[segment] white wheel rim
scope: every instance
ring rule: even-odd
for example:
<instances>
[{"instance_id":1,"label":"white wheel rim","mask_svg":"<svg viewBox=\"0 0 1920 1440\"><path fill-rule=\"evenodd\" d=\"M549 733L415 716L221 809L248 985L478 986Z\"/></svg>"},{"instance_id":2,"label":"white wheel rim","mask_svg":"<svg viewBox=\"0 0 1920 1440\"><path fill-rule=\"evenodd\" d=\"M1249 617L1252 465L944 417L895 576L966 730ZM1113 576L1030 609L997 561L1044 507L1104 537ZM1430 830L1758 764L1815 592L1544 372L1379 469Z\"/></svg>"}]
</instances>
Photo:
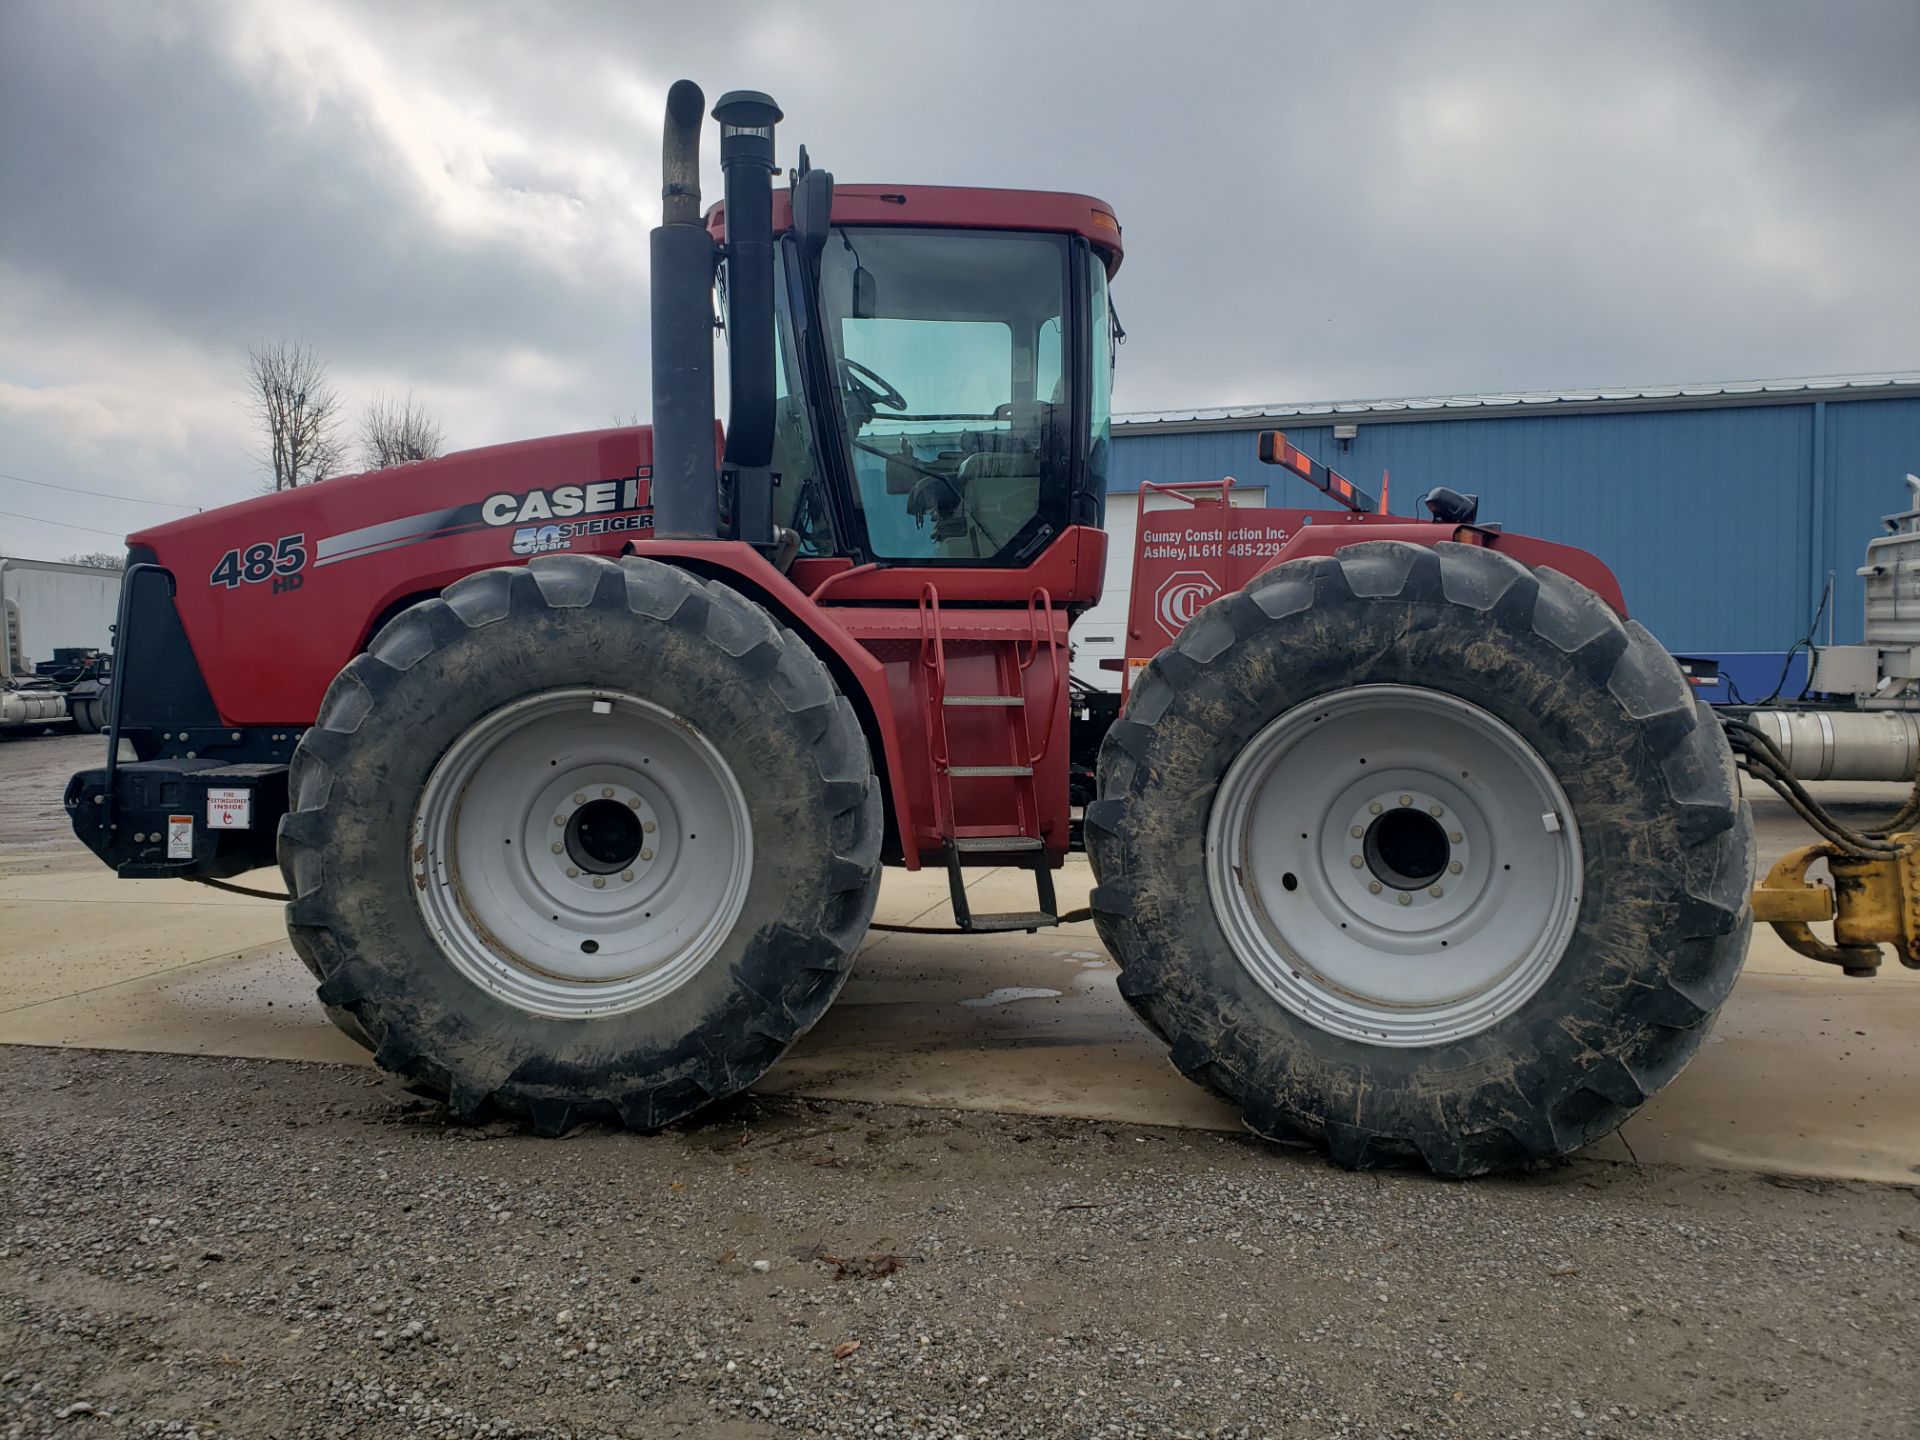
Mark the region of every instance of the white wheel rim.
<instances>
[{"instance_id":1,"label":"white wheel rim","mask_svg":"<svg viewBox=\"0 0 1920 1440\"><path fill-rule=\"evenodd\" d=\"M1550 768L1521 736L1487 711L1444 692L1409 686L1358 686L1302 703L1271 722L1247 744L1225 775L1209 816L1206 865L1210 897L1230 945L1247 972L1285 1008L1324 1031L1377 1045L1405 1047L1443 1043L1485 1030L1520 1007L1551 976L1575 927L1580 903L1583 852L1571 807Z\"/></svg>"},{"instance_id":2,"label":"white wheel rim","mask_svg":"<svg viewBox=\"0 0 1920 1440\"><path fill-rule=\"evenodd\" d=\"M569 688L530 696L490 713L462 734L433 768L415 809L411 866L416 897L427 926L450 961L466 978L525 1012L564 1018L584 1018L625 1012L657 1001L690 980L716 953L741 914L751 874L752 836L747 804L732 771L711 744L683 718L635 695Z\"/></svg>"}]
</instances>

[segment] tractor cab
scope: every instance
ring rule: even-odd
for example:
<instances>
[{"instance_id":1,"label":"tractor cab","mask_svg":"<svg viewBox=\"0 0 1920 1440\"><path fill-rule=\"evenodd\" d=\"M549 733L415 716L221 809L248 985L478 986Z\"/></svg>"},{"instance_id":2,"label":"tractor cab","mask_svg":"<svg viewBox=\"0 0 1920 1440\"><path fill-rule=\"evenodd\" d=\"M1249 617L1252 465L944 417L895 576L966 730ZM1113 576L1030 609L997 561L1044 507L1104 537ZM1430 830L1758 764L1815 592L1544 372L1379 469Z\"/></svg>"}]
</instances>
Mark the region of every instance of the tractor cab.
<instances>
[{"instance_id":1,"label":"tractor cab","mask_svg":"<svg viewBox=\"0 0 1920 1440\"><path fill-rule=\"evenodd\" d=\"M802 157L787 190L770 189L772 102L736 92L719 105L727 196L703 218L728 342L732 406L712 533L701 520L693 534L747 540L806 580L843 570L920 571L931 567L1026 571L1057 547L1079 559L1104 518L1115 326L1106 288L1121 259L1120 225L1105 203L1081 195L942 187L839 186ZM1054 599L1075 608L1098 594L1100 563L1055 576ZM910 599L921 581L898 574L879 585ZM673 436L655 437L671 468ZM655 357L685 355L688 348L659 346ZM672 533L672 499L659 533Z\"/></svg>"},{"instance_id":2,"label":"tractor cab","mask_svg":"<svg viewBox=\"0 0 1920 1440\"><path fill-rule=\"evenodd\" d=\"M1100 524L1108 462L1113 329L1106 284L1119 259L1117 222L1100 202L1042 193L861 189L835 195L835 221L815 261L790 226L791 204L776 204L779 279L772 510L774 524L793 532L801 557L841 556L886 565L1024 568L1073 524Z\"/></svg>"}]
</instances>

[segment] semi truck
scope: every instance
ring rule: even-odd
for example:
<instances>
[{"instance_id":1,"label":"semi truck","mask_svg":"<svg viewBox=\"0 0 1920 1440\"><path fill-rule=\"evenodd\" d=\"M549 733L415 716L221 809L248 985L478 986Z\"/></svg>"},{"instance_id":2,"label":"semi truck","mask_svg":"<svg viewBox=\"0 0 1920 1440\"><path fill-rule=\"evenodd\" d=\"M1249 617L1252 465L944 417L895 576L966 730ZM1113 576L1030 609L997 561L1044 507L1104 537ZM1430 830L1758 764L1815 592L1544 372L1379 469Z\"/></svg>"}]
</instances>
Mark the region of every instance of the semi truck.
<instances>
[{"instance_id":1,"label":"semi truck","mask_svg":"<svg viewBox=\"0 0 1920 1440\"><path fill-rule=\"evenodd\" d=\"M120 587L120 571L93 566L0 556L0 722L0 729L23 732L71 723L86 734L103 729L113 627Z\"/></svg>"}]
</instances>

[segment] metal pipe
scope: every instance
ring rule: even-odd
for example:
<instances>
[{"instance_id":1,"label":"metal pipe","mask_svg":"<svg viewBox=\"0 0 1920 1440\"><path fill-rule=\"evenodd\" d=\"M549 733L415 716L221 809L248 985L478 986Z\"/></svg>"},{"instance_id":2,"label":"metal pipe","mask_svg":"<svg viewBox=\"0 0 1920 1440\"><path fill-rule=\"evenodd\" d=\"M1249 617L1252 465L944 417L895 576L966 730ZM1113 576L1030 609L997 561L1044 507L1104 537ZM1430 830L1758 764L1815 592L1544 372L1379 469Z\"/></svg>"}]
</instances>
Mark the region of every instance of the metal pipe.
<instances>
[{"instance_id":1,"label":"metal pipe","mask_svg":"<svg viewBox=\"0 0 1920 1440\"><path fill-rule=\"evenodd\" d=\"M1760 710L1747 715L1748 722L1765 734L1779 751L1798 780L1912 781L1920 764L1920 711Z\"/></svg>"},{"instance_id":2,"label":"metal pipe","mask_svg":"<svg viewBox=\"0 0 1920 1440\"><path fill-rule=\"evenodd\" d=\"M671 225L698 225L701 221L701 194L699 176L699 138L704 112L704 94L696 83L684 79L675 82L668 92L663 140L662 224Z\"/></svg>"},{"instance_id":3,"label":"metal pipe","mask_svg":"<svg viewBox=\"0 0 1920 1440\"><path fill-rule=\"evenodd\" d=\"M698 166L699 137L705 98L696 83L681 79L669 91L663 142L662 224L651 232L652 471L650 488L656 537L679 539L716 539L719 527L713 377L712 300L715 248L701 217Z\"/></svg>"},{"instance_id":4,"label":"metal pipe","mask_svg":"<svg viewBox=\"0 0 1920 1440\"><path fill-rule=\"evenodd\" d=\"M725 190L724 223L725 229L730 410L726 433L725 463L732 475L735 537L758 545L772 542L771 465L775 424L774 248L770 183L775 169L775 128L783 113L769 96L755 91L733 91L723 96L712 112L721 132L720 154Z\"/></svg>"}]
</instances>

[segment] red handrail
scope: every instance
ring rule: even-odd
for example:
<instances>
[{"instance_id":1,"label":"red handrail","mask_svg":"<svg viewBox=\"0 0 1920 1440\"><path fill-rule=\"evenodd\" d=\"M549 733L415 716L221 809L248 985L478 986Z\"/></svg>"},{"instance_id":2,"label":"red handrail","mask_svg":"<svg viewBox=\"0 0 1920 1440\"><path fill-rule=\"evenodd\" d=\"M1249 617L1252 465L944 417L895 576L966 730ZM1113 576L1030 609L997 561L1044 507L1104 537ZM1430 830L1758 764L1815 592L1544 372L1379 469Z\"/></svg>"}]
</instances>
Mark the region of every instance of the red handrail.
<instances>
[{"instance_id":1,"label":"red handrail","mask_svg":"<svg viewBox=\"0 0 1920 1440\"><path fill-rule=\"evenodd\" d=\"M1044 625L1052 675L1052 686L1048 703L1043 713L1045 739L1037 750L1032 745L1030 713L1023 706L1022 719L1026 728L1029 763L1035 766L1043 759L1050 744L1053 721L1060 698L1062 679L1058 639L1053 621L1053 608L1049 590L1037 586L1028 597L1029 651L1027 659L1019 664L1019 669L1023 674L1037 658L1038 642L1033 632L1036 618Z\"/></svg>"},{"instance_id":2,"label":"red handrail","mask_svg":"<svg viewBox=\"0 0 1920 1440\"><path fill-rule=\"evenodd\" d=\"M928 726L930 746L936 766L944 766L949 756L945 730L944 697L946 681L946 666L938 590L930 580L922 586L919 599L922 635L920 663L932 673L928 694Z\"/></svg>"},{"instance_id":3,"label":"red handrail","mask_svg":"<svg viewBox=\"0 0 1920 1440\"><path fill-rule=\"evenodd\" d=\"M1199 492L1218 490L1222 507L1231 507L1230 491L1238 483L1231 475L1214 481L1174 482L1161 483L1143 481L1140 485L1140 510L1145 513L1147 493L1165 493L1190 505L1197 505L1205 496Z\"/></svg>"}]
</instances>

